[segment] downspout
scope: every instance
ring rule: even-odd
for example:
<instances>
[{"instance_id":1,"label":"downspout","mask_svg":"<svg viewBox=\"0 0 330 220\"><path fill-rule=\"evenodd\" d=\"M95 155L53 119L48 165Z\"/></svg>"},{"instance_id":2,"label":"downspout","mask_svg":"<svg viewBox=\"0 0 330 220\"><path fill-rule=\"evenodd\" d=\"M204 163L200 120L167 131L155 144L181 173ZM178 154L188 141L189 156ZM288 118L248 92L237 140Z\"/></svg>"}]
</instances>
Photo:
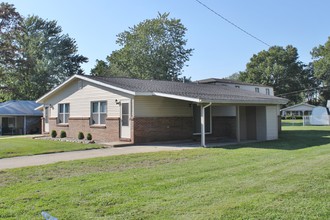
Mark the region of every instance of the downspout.
<instances>
[{"instance_id":1,"label":"downspout","mask_svg":"<svg viewBox=\"0 0 330 220\"><path fill-rule=\"evenodd\" d=\"M206 147L205 140L205 108L206 108L212 105L212 103L210 103L206 105L205 106L201 105L201 145L202 147Z\"/></svg>"}]
</instances>

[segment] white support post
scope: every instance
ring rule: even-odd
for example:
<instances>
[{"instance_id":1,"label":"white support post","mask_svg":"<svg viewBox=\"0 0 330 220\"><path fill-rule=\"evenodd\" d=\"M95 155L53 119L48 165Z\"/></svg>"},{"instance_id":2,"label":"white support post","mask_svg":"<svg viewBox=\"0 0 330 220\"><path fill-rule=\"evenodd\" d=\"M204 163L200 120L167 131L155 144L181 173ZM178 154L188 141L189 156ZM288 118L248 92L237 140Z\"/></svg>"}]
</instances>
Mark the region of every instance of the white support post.
<instances>
[{"instance_id":1,"label":"white support post","mask_svg":"<svg viewBox=\"0 0 330 220\"><path fill-rule=\"evenodd\" d=\"M206 147L205 142L205 109L202 105L201 108L201 145L202 147Z\"/></svg>"},{"instance_id":2,"label":"white support post","mask_svg":"<svg viewBox=\"0 0 330 220\"><path fill-rule=\"evenodd\" d=\"M210 106L211 106L212 103L210 103L206 105L205 106L201 105L201 145L202 147L206 147L205 138L205 109Z\"/></svg>"},{"instance_id":3,"label":"white support post","mask_svg":"<svg viewBox=\"0 0 330 220\"><path fill-rule=\"evenodd\" d=\"M26 116L24 116L24 127L23 134L26 135Z\"/></svg>"},{"instance_id":4,"label":"white support post","mask_svg":"<svg viewBox=\"0 0 330 220\"><path fill-rule=\"evenodd\" d=\"M241 140L240 135L240 107L238 106L236 106L236 134L237 142L240 143L240 138Z\"/></svg>"}]
</instances>

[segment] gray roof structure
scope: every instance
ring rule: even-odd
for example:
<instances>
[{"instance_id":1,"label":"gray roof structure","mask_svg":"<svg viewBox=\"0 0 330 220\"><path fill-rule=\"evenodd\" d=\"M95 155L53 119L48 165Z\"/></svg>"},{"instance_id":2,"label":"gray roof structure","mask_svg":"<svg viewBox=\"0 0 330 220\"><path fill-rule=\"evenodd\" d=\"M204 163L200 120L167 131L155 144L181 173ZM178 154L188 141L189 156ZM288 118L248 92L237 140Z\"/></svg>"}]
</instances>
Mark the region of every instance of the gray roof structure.
<instances>
[{"instance_id":1,"label":"gray roof structure","mask_svg":"<svg viewBox=\"0 0 330 220\"><path fill-rule=\"evenodd\" d=\"M79 74L73 76L60 85L37 100L36 103L43 103L50 97L56 94L61 88L65 87L70 83L76 80L84 80L97 85L134 96L156 96L188 101L196 103L232 104L240 104L244 105L253 104L285 104L289 101L286 99L277 97L231 87L223 84L209 84L187 83L170 81L154 80L147 80L128 78L104 77L85 75L77 75Z\"/></svg>"},{"instance_id":2,"label":"gray roof structure","mask_svg":"<svg viewBox=\"0 0 330 220\"><path fill-rule=\"evenodd\" d=\"M146 80L127 78L99 77L83 75L78 78L86 78L92 81L98 82L135 93L135 95L145 95L150 94L167 97L173 96L190 98L194 99L198 99L200 103L205 103L209 102L216 103L221 103L264 104L286 104L288 100L286 99L248 91L230 87L225 85L202 84L196 83L186 83L169 81L153 80Z\"/></svg>"},{"instance_id":3,"label":"gray roof structure","mask_svg":"<svg viewBox=\"0 0 330 220\"><path fill-rule=\"evenodd\" d=\"M0 103L0 117L1 115L10 116L41 116L44 114L40 111L35 109L41 105L35 102L36 101L16 100L12 100L2 103Z\"/></svg>"},{"instance_id":4,"label":"gray roof structure","mask_svg":"<svg viewBox=\"0 0 330 220\"><path fill-rule=\"evenodd\" d=\"M244 85L251 86L266 87L270 87L272 86L267 86L259 84L243 82L235 80L229 79L211 78L207 78L209 79L206 79L195 81L196 83L201 84L229 84Z\"/></svg>"}]
</instances>

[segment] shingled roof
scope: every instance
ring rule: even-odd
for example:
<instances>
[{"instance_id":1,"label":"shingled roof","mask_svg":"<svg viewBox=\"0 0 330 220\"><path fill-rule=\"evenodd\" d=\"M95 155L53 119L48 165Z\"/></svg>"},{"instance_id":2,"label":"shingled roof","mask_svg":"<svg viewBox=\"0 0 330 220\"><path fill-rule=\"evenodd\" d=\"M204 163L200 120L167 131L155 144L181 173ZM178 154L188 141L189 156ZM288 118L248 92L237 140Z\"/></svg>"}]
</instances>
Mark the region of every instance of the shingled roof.
<instances>
[{"instance_id":1,"label":"shingled roof","mask_svg":"<svg viewBox=\"0 0 330 220\"><path fill-rule=\"evenodd\" d=\"M37 100L37 102L41 102L50 95L62 86L70 82L75 79L80 79L129 94L136 96L158 96L171 98L201 103L215 103L258 104L283 104L287 103L287 100L282 98L243 90L223 85L202 84L194 83L186 83L169 81L153 80L146 80L127 78L105 77L100 77L84 75L75 75L68 80L59 87Z\"/></svg>"},{"instance_id":2,"label":"shingled roof","mask_svg":"<svg viewBox=\"0 0 330 220\"><path fill-rule=\"evenodd\" d=\"M230 103L270 103L283 104L287 102L287 100L282 98L247 91L236 88L232 88L224 85L216 85L204 84L190 83L174 82L170 81L150 80L146 80L127 78L114 78L106 77L84 76L89 79L107 84L127 90L137 93L155 93L161 96L171 95L190 98L199 99L199 102Z\"/></svg>"},{"instance_id":3,"label":"shingled roof","mask_svg":"<svg viewBox=\"0 0 330 220\"><path fill-rule=\"evenodd\" d=\"M42 112L34 109L41 105L38 105L35 101L17 100L12 100L2 103L0 103L0 115L13 116L42 116Z\"/></svg>"}]
</instances>

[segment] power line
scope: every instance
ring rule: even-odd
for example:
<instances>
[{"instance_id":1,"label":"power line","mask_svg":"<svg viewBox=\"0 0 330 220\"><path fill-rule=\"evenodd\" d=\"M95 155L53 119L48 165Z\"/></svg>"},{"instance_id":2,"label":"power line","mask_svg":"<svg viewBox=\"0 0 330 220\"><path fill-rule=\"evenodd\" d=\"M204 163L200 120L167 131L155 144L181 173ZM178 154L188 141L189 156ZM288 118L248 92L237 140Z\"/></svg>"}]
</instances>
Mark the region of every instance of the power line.
<instances>
[{"instance_id":1,"label":"power line","mask_svg":"<svg viewBox=\"0 0 330 220\"><path fill-rule=\"evenodd\" d=\"M327 88L330 88L330 86L324 86L322 87L317 87L309 89L299 90L286 93L276 95L276 96L283 97L283 96L285 97L286 95L297 94L302 92L306 92L310 91L321 90L319 91L324 90Z\"/></svg>"},{"instance_id":2,"label":"power line","mask_svg":"<svg viewBox=\"0 0 330 220\"><path fill-rule=\"evenodd\" d=\"M194 0L198 3L207 9L212 12L219 17L230 24L246 34L258 41L265 45L269 47L272 47L269 44L257 37L253 35L247 31L240 27L223 16L206 5L202 2L198 0Z\"/></svg>"}]
</instances>

